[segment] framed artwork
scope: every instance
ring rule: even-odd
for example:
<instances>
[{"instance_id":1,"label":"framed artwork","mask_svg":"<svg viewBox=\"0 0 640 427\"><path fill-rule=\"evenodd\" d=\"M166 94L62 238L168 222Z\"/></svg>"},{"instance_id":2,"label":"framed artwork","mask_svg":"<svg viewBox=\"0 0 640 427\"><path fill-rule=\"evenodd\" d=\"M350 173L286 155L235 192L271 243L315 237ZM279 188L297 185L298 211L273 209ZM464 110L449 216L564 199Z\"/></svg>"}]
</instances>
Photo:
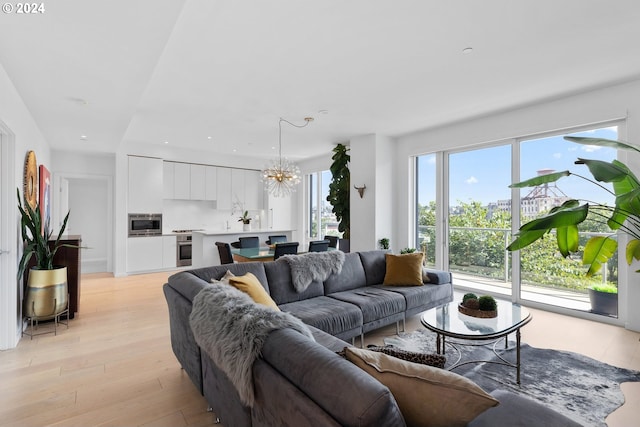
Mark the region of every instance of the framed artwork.
<instances>
[{"instance_id":1,"label":"framed artwork","mask_svg":"<svg viewBox=\"0 0 640 427\"><path fill-rule=\"evenodd\" d=\"M45 230L50 230L51 212L51 180L50 173L44 165L39 165L39 203L41 219L42 229L41 231L44 236Z\"/></svg>"}]
</instances>

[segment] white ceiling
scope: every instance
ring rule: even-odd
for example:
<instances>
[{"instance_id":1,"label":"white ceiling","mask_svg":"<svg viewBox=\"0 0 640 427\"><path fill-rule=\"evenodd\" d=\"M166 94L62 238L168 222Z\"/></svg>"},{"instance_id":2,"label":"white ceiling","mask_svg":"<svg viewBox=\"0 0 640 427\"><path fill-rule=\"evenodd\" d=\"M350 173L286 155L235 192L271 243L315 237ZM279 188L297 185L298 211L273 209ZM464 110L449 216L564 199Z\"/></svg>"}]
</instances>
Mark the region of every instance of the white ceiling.
<instances>
[{"instance_id":1,"label":"white ceiling","mask_svg":"<svg viewBox=\"0 0 640 427\"><path fill-rule=\"evenodd\" d=\"M320 0L60 0L44 2L45 13L32 15L0 14L0 61L53 149L112 153L128 143L163 145L165 140L173 147L272 157L277 149L279 116L301 125L305 116L316 117L306 130L283 125L283 152L295 160L329 152L335 143L348 141L353 136L372 133L395 136L596 87L640 77L640 3L635 0ZM474 49L469 55L462 52L467 46Z\"/></svg>"}]
</instances>

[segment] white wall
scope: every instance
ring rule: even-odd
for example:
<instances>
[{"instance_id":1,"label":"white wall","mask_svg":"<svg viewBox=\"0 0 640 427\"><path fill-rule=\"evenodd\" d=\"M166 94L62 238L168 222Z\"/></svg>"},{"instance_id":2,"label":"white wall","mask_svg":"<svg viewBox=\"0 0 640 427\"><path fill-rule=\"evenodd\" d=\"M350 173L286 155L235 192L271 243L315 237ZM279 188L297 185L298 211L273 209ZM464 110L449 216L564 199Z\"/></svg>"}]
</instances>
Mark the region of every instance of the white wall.
<instances>
[{"instance_id":1,"label":"white wall","mask_svg":"<svg viewBox=\"0 0 640 427\"><path fill-rule=\"evenodd\" d=\"M50 149L29 111L7 75L4 68L0 63L0 121L11 134L10 138L3 137L2 144L11 144L8 151L15 157L8 163L3 162L3 168L10 164L15 166L13 172L9 174L3 174L3 181L0 187L2 193L0 211L5 225L1 230L0 242L9 246L0 249L12 251L6 255L2 255L0 281L0 349L12 348L16 345L20 338L22 319L20 304L22 297L22 288L16 278L16 267L22 252L22 243L17 232L19 225L18 212L16 208L15 188L19 188L22 194L23 180L23 167L26 154L30 149L35 152L38 164L44 164L50 167Z\"/></svg>"},{"instance_id":2,"label":"white wall","mask_svg":"<svg viewBox=\"0 0 640 427\"><path fill-rule=\"evenodd\" d=\"M415 133L399 138L396 149L396 177L394 186L397 191L397 201L395 221L395 234L400 239L399 246L409 245L409 237L406 232L410 227L412 200L413 194L406 184L411 178L411 172L407 165L407 160L410 156L504 140L544 132L623 118L627 119L626 140L640 144L640 80L569 96L502 113ZM620 271L620 295L621 305L627 302L628 306L621 306L621 317L626 319L626 328L640 331L640 311L635 308L636 302L640 300L639 275L630 271ZM634 161L629 165L640 172L640 160L624 151L620 156L621 160Z\"/></svg>"}]
</instances>

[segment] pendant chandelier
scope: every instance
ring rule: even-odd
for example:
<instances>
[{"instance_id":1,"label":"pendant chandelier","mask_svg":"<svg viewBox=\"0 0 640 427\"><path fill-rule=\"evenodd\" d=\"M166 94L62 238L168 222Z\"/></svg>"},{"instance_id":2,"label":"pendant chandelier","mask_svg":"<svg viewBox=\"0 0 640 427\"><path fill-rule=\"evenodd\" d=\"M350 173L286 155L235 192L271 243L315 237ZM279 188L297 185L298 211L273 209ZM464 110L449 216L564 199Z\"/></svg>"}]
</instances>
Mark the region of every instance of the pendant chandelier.
<instances>
[{"instance_id":1,"label":"pendant chandelier","mask_svg":"<svg viewBox=\"0 0 640 427\"><path fill-rule=\"evenodd\" d=\"M265 190L275 197L283 197L288 196L296 190L296 186L301 182L300 170L297 165L282 157L282 121L298 128L306 127L314 118L306 116L304 125L297 125L281 118L279 120L279 157L271 161L269 165L262 171L262 180L265 185Z\"/></svg>"}]
</instances>

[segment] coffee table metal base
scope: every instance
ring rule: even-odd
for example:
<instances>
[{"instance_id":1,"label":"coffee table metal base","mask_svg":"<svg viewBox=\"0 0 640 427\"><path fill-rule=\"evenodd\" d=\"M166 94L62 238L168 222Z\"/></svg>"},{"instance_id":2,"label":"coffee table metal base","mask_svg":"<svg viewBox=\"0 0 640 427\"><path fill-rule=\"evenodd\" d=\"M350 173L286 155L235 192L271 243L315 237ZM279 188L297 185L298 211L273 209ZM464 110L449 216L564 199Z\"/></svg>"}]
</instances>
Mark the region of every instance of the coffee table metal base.
<instances>
[{"instance_id":1,"label":"coffee table metal base","mask_svg":"<svg viewBox=\"0 0 640 427\"><path fill-rule=\"evenodd\" d=\"M437 353L441 355L445 355L445 346L448 345L454 349L458 355L457 360L445 369L450 371L462 366L475 363L490 363L508 366L516 369L516 381L519 386L521 383L520 371L521 363L520 349L521 339L520 327L515 330L516 340L516 363L510 362L501 355L496 348L497 344L504 339L505 349L508 349L508 333L500 337L495 337L489 342L480 342L477 340L465 340L467 341L446 339L446 335L441 333L436 333L436 345ZM499 360L474 360L462 361L462 353L456 345L469 346L484 346L491 345L494 353Z\"/></svg>"}]
</instances>

